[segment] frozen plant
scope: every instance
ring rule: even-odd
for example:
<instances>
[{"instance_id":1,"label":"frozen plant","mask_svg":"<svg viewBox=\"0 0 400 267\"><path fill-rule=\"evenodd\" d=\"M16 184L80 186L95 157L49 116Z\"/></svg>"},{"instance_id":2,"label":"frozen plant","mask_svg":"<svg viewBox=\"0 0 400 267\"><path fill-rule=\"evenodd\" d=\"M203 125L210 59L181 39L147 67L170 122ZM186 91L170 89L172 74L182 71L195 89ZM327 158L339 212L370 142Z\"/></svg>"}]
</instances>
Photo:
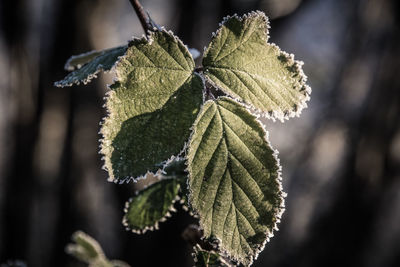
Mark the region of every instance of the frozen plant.
<instances>
[{"instance_id":1,"label":"frozen plant","mask_svg":"<svg viewBox=\"0 0 400 267\"><path fill-rule=\"evenodd\" d=\"M211 259L217 266L227 266L238 264L250 266L276 229L284 208L284 195L281 183L281 167L277 156L278 152L272 148L268 139L268 132L258 119L259 115L272 119L285 120L299 115L309 99L311 91L301 67L304 63L294 60L294 56L281 51L277 45L268 42L269 22L264 13L257 11L241 16L234 15L225 17L202 56L202 66L197 67L187 46L171 32L159 26L145 14L138 1L131 0L145 31L145 36L131 40L125 45L98 52L91 52L72 57L66 64L66 69L73 72L54 85L63 86L89 82L100 71L113 70L116 77L107 94L105 106L108 114L101 124L101 152L110 182L121 183L145 179L151 173L159 177L159 181L136 193L126 204L123 222L126 228L136 233L142 233L149 229L154 229L174 211L174 202L178 200L197 216L206 241L214 247L208 251L197 245L195 251L198 266L208 266Z\"/></svg>"}]
</instances>

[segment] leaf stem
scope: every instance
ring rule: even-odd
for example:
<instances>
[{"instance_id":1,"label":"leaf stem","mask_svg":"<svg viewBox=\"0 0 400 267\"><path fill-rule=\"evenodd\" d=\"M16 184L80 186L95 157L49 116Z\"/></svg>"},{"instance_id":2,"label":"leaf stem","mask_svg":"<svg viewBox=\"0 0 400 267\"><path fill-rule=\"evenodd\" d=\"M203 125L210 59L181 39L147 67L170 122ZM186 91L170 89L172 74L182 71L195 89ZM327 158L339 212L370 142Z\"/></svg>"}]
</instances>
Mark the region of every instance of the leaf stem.
<instances>
[{"instance_id":1,"label":"leaf stem","mask_svg":"<svg viewBox=\"0 0 400 267\"><path fill-rule=\"evenodd\" d=\"M151 28L149 24L148 16L146 16L144 9L139 0L129 0L135 11L139 19L143 29L146 35L147 35L148 30L151 30Z\"/></svg>"},{"instance_id":2,"label":"leaf stem","mask_svg":"<svg viewBox=\"0 0 400 267\"><path fill-rule=\"evenodd\" d=\"M205 88L205 96L206 100L211 100L209 99L215 100L215 97L211 91L211 88L206 85Z\"/></svg>"}]
</instances>

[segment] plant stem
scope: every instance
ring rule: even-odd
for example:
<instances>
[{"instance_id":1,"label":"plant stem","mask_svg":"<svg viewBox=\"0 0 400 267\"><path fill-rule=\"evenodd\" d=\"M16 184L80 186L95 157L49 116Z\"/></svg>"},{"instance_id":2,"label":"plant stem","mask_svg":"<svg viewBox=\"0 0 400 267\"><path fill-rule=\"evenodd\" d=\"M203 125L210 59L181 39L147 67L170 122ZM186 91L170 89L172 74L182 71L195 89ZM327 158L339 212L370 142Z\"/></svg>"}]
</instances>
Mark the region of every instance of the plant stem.
<instances>
[{"instance_id":1,"label":"plant stem","mask_svg":"<svg viewBox=\"0 0 400 267\"><path fill-rule=\"evenodd\" d=\"M139 1L140 0L129 0L135 11L139 19L143 29L146 35L147 35L147 31L151 29L151 28L149 25L148 19L146 15L143 7Z\"/></svg>"}]
</instances>

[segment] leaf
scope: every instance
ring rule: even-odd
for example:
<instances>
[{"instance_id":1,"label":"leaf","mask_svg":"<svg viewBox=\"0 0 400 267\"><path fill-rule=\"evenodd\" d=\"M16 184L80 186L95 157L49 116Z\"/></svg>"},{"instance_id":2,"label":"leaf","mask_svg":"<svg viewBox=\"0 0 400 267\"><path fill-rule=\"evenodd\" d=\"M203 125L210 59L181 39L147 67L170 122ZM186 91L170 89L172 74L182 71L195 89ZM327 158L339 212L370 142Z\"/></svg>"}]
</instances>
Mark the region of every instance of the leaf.
<instances>
[{"instance_id":1,"label":"leaf","mask_svg":"<svg viewBox=\"0 0 400 267\"><path fill-rule=\"evenodd\" d=\"M166 217L170 216L170 211L175 211L173 207L174 202L178 199L178 192L180 187L180 183L178 179L164 179L155 183L140 191L126 203L125 211L125 215L123 219L123 223L127 230L132 230L132 232L143 233L149 230L158 229L158 223L161 221L165 221Z\"/></svg>"},{"instance_id":2,"label":"leaf","mask_svg":"<svg viewBox=\"0 0 400 267\"><path fill-rule=\"evenodd\" d=\"M203 59L204 73L208 81L225 92L262 112L268 112L272 118L282 119L299 115L309 97L311 90L305 83L307 79L301 68L303 63L294 60L293 56L281 51L278 46L268 43L268 19L262 11L249 13L241 18L236 16L230 17L223 21L221 27L215 35L206 51Z\"/></svg>"},{"instance_id":3,"label":"leaf","mask_svg":"<svg viewBox=\"0 0 400 267\"><path fill-rule=\"evenodd\" d=\"M99 257L104 257L104 253L97 241L83 232L78 231L73 234L72 239L76 244L69 244L67 247L67 253L72 255L84 262L88 263Z\"/></svg>"},{"instance_id":4,"label":"leaf","mask_svg":"<svg viewBox=\"0 0 400 267\"><path fill-rule=\"evenodd\" d=\"M258 120L241 105L232 99L223 97L215 101L207 101L193 126L194 132L189 143L188 160L189 182L189 203L200 218L200 225L204 230L204 236L212 241L217 241L221 250L234 260L248 266L263 248L266 241L270 238L283 211L283 194L280 179L280 167L276 154L266 138L266 133Z\"/></svg>"},{"instance_id":5,"label":"leaf","mask_svg":"<svg viewBox=\"0 0 400 267\"><path fill-rule=\"evenodd\" d=\"M195 263L195 267L231 267L232 265L226 262L226 260L220 255L216 252L212 251L207 251L203 249L198 245L197 244L194 248Z\"/></svg>"},{"instance_id":6,"label":"leaf","mask_svg":"<svg viewBox=\"0 0 400 267\"><path fill-rule=\"evenodd\" d=\"M83 54L76 56L71 57L67 62L65 66L66 70L76 70L67 75L63 80L57 82L56 81L54 85L58 87L71 86L75 84L79 85L81 82L85 84L89 83L92 78L96 78L97 73L101 71L109 71L115 64L120 56L122 56L126 52L127 46L120 46L102 51L94 51Z\"/></svg>"},{"instance_id":7,"label":"leaf","mask_svg":"<svg viewBox=\"0 0 400 267\"><path fill-rule=\"evenodd\" d=\"M71 56L67 61L64 67L65 70L69 71L73 71L77 69L79 69L84 65L90 62L91 61L103 52L104 51L98 51L94 50L82 54Z\"/></svg>"},{"instance_id":8,"label":"leaf","mask_svg":"<svg viewBox=\"0 0 400 267\"><path fill-rule=\"evenodd\" d=\"M117 80L112 86L107 98L106 106L109 114L105 120L101 130L103 137L101 144L101 152L104 156L105 166L109 173L109 181L127 181L143 176L147 172L156 172L171 156L180 154L190 135L190 129L197 115L203 100L202 90L204 86L202 80L198 75L193 73L194 62L187 48L174 36L167 31L150 33L149 41L143 38L133 40L124 57L120 59L115 68Z\"/></svg>"},{"instance_id":9,"label":"leaf","mask_svg":"<svg viewBox=\"0 0 400 267\"><path fill-rule=\"evenodd\" d=\"M130 267L127 263L117 260L108 260L105 255L102 249L97 241L82 231L78 231L73 234L72 239L76 244L68 244L66 247L66 252L77 259L87 264L91 267Z\"/></svg>"}]
</instances>

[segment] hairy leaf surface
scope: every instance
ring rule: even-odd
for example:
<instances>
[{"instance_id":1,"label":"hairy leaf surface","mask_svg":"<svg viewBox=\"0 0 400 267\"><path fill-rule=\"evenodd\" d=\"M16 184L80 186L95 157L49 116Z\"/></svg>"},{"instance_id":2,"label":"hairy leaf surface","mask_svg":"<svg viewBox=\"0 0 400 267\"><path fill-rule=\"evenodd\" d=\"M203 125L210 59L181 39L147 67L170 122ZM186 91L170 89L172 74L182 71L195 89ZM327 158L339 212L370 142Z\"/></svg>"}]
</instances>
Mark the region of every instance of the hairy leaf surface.
<instances>
[{"instance_id":1,"label":"hairy leaf surface","mask_svg":"<svg viewBox=\"0 0 400 267\"><path fill-rule=\"evenodd\" d=\"M302 62L295 61L293 56L281 51L276 45L268 43L268 20L263 12L253 12L240 18L236 16L229 17L225 20L205 52L203 60L204 72L208 80L226 93L263 112L268 112L271 117L282 119L298 115L308 99L311 89L305 84L306 78L301 68Z\"/></svg>"},{"instance_id":2,"label":"hairy leaf surface","mask_svg":"<svg viewBox=\"0 0 400 267\"><path fill-rule=\"evenodd\" d=\"M211 251L207 251L203 249L198 245L194 248L195 263L195 267L231 267L232 265L228 263L223 259L221 255L220 256L217 252Z\"/></svg>"},{"instance_id":3,"label":"hairy leaf surface","mask_svg":"<svg viewBox=\"0 0 400 267\"><path fill-rule=\"evenodd\" d=\"M220 249L232 258L246 265L251 263L275 228L283 209L283 194L280 181L280 167L274 151L267 140L265 131L256 118L251 114L242 105L231 99L224 97L214 101L207 101L194 124L194 131L189 144L188 158L189 186L190 191L189 203L200 218L200 224L204 231L205 237L219 242Z\"/></svg>"},{"instance_id":4,"label":"hairy leaf surface","mask_svg":"<svg viewBox=\"0 0 400 267\"><path fill-rule=\"evenodd\" d=\"M111 181L123 181L131 178L134 179L143 175L147 172L156 172L164 162L173 155L179 155L190 135L190 129L198 113L203 98L202 94L203 84L202 79L193 73L194 62L187 48L174 36L170 33L165 31L151 33L149 41L143 38L132 41L124 57L120 59L115 68L117 80L112 86L107 98L106 106L109 114L105 120L101 130L103 137L101 145L101 152L104 156L106 169L108 170Z\"/></svg>"},{"instance_id":5,"label":"hairy leaf surface","mask_svg":"<svg viewBox=\"0 0 400 267\"><path fill-rule=\"evenodd\" d=\"M92 78L95 78L97 74L101 71L109 71L115 64L120 56L122 56L126 52L127 46L121 46L119 47L113 48L101 51L94 51L79 55L71 57L67 62L65 66L66 70L76 70L67 75L63 80L54 83L58 87L71 86L74 84L78 84L82 83L86 84L90 82Z\"/></svg>"},{"instance_id":6,"label":"hairy leaf surface","mask_svg":"<svg viewBox=\"0 0 400 267\"><path fill-rule=\"evenodd\" d=\"M164 179L155 183L140 191L126 203L125 215L123 221L123 222L127 229L136 232L144 232L149 229L157 228L159 222L169 215L169 212L172 208L173 204L177 197L180 186L180 181L177 179Z\"/></svg>"}]
</instances>

